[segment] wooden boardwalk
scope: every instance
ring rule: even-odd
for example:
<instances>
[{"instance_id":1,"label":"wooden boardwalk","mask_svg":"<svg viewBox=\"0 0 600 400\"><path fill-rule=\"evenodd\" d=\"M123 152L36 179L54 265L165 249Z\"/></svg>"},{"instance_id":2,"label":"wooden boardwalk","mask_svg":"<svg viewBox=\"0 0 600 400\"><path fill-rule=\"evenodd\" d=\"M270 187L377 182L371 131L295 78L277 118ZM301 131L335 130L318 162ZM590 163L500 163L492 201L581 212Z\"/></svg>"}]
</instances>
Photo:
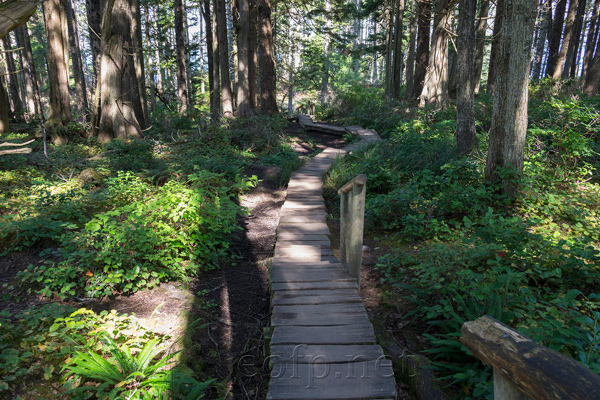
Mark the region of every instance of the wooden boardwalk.
<instances>
[{"instance_id":1,"label":"wooden boardwalk","mask_svg":"<svg viewBox=\"0 0 600 400\"><path fill-rule=\"evenodd\" d=\"M350 277L341 263L334 255L331 247L322 190L322 176L336 157L356 149L367 142L381 140L376 132L356 127L345 129L359 135L361 140L341 150L329 148L316 156L292 175L288 188L286 200L281 211L274 257L272 263L270 281L272 297L271 377L267 399L395 399L396 392L391 361L384 358L381 347L376 344L374 332L358 290L355 278ZM309 117L300 116L300 125L312 123Z\"/></svg>"}]
</instances>

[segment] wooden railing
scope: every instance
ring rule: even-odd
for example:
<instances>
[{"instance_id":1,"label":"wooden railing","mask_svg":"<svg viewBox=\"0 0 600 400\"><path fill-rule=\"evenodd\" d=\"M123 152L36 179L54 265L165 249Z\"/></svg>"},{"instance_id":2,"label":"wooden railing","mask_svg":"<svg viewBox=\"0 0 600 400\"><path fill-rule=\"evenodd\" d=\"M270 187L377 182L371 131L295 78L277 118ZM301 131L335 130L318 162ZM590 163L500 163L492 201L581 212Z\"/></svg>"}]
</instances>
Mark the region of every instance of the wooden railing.
<instances>
[{"instance_id":1,"label":"wooden railing","mask_svg":"<svg viewBox=\"0 0 600 400\"><path fill-rule=\"evenodd\" d=\"M600 376L573 359L539 344L526 337L519 332L487 315L474 321L464 323L461 329L462 336L460 340L474 356L493 368L494 386L494 400L545 399L579 399L583 400L600 399Z\"/></svg>"},{"instance_id":2,"label":"wooden railing","mask_svg":"<svg viewBox=\"0 0 600 400\"><path fill-rule=\"evenodd\" d=\"M349 275L357 279L358 288L360 289L363 240L366 186L367 178L365 174L360 174L337 191L341 199L340 257L342 262L346 267Z\"/></svg>"}]
</instances>

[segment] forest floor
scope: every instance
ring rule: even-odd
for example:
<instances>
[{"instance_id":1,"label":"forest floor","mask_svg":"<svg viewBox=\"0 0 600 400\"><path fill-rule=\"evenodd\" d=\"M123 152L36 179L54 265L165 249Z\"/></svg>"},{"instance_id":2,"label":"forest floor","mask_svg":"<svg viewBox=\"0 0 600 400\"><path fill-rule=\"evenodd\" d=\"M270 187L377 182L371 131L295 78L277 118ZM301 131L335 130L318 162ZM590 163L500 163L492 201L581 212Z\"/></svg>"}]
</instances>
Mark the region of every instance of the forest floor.
<instances>
[{"instance_id":1,"label":"forest floor","mask_svg":"<svg viewBox=\"0 0 600 400\"><path fill-rule=\"evenodd\" d=\"M270 325L270 298L268 284L268 261L273 255L280 209L286 197L286 188L276 185L277 167L255 165L246 171L246 175L257 175L260 183L242 198L242 205L249 209L249 215L239 221L243 229L236 239L233 248L234 257L229 263L186 283L165 283L151 290L143 290L132 295L100 300L63 302L74 307L86 307L98 312L102 310L116 310L119 314L130 314L133 320L150 331L171 337L167 342L172 351L183 350L181 359L203 379L216 379L207 398L264 399L268 390L269 376L269 361L264 355L263 330ZM374 268L379 257L385 253L385 246L375 239L366 237L365 242L369 250L364 253L361 292L370 316L382 322L390 334L396 336L401 326L391 326L385 322L402 320L400 315L378 300L383 296L378 286L380 277ZM327 147L342 148L347 144L340 137L314 132L303 132L296 123L290 123L283 132L294 141L294 150L302 157L308 157ZM39 248L25 252L13 253L0 258L0 284L11 283L17 272L39 261ZM16 311L53 301L35 294L18 302L0 299L0 310ZM339 219L332 208L329 220L333 250L339 252ZM398 382L398 399L412 399L407 386ZM35 399L22 392L26 398Z\"/></svg>"}]
</instances>

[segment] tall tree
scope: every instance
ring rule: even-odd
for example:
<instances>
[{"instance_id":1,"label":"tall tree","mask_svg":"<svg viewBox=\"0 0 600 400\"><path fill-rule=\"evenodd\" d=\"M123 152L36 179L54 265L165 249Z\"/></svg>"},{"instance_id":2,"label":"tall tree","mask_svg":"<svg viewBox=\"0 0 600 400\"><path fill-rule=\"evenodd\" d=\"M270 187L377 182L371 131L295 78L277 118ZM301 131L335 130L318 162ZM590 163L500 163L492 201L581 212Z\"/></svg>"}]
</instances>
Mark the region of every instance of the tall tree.
<instances>
[{"instance_id":1,"label":"tall tree","mask_svg":"<svg viewBox=\"0 0 600 400\"><path fill-rule=\"evenodd\" d=\"M208 75L209 87L209 95L211 115L214 120L219 113L220 106L218 101L215 100L216 93L215 86L215 78L218 82L217 74L214 71L213 37L212 17L210 11L210 0L204 0L202 4L202 15L204 19L207 51Z\"/></svg>"},{"instance_id":2,"label":"tall tree","mask_svg":"<svg viewBox=\"0 0 600 400\"><path fill-rule=\"evenodd\" d=\"M540 26L535 45L535 56L533 62L532 79L537 80L541 78L541 69L543 61L545 43L548 36L548 30L551 18L551 0L540 0Z\"/></svg>"},{"instance_id":3,"label":"tall tree","mask_svg":"<svg viewBox=\"0 0 600 400\"><path fill-rule=\"evenodd\" d=\"M537 0L513 0L504 2L502 11L504 22L502 29L496 66L497 72L497 77L487 159L485 177L488 182L500 182L502 193L509 196L515 195L517 190L513 179L501 176L501 170L511 169L521 174L524 166L524 151L528 116L527 112L528 96L528 90L533 30L535 25Z\"/></svg>"},{"instance_id":4,"label":"tall tree","mask_svg":"<svg viewBox=\"0 0 600 400\"><path fill-rule=\"evenodd\" d=\"M84 112L89 108L88 103L86 86L82 60L80 47L79 44L79 36L75 14L71 0L65 0L65 10L67 15L69 43L69 48L71 56L71 61L73 74L73 78L75 83L76 103L76 107L81 116L85 119Z\"/></svg>"},{"instance_id":5,"label":"tall tree","mask_svg":"<svg viewBox=\"0 0 600 400\"><path fill-rule=\"evenodd\" d=\"M4 56L6 67L6 79L8 84L8 88L10 95L9 100L13 114L21 114L23 106L20 93L17 75L17 70L13 56L14 51L12 43L11 36L8 34L1 39L2 43L2 47L5 53Z\"/></svg>"},{"instance_id":6,"label":"tall tree","mask_svg":"<svg viewBox=\"0 0 600 400\"><path fill-rule=\"evenodd\" d=\"M492 44L490 54L487 83L486 92L491 95L494 95L496 80L496 60L498 59L499 45L501 38L503 25L504 21L503 10L505 0L497 0L493 31Z\"/></svg>"},{"instance_id":7,"label":"tall tree","mask_svg":"<svg viewBox=\"0 0 600 400\"><path fill-rule=\"evenodd\" d=\"M64 2L57 0L48 0L43 3L48 45L48 72L50 87L50 100L49 115L45 125L54 143L59 145L67 142L68 138L64 133L64 128L71 121L72 117L70 105L68 60L69 58L68 50L67 17Z\"/></svg>"},{"instance_id":8,"label":"tall tree","mask_svg":"<svg viewBox=\"0 0 600 400\"><path fill-rule=\"evenodd\" d=\"M101 39L100 35L103 9L103 3L107 0L86 0L87 19L89 31L90 49L91 47L92 61L93 69L94 73L92 81L92 87L95 88L100 68L100 55Z\"/></svg>"},{"instance_id":9,"label":"tall tree","mask_svg":"<svg viewBox=\"0 0 600 400\"><path fill-rule=\"evenodd\" d=\"M476 38L474 60L475 64L474 69L474 93L478 94L479 92L483 67L484 54L486 33L487 29L487 21L489 13L490 4L490 0L482 0L481 2L476 31Z\"/></svg>"},{"instance_id":10,"label":"tall tree","mask_svg":"<svg viewBox=\"0 0 600 400\"><path fill-rule=\"evenodd\" d=\"M600 0L595 0L588 32L584 57L584 61L583 65L582 74L585 78L588 70L589 64L594 55L595 45L596 41L598 37L599 27L599 18Z\"/></svg>"},{"instance_id":11,"label":"tall tree","mask_svg":"<svg viewBox=\"0 0 600 400\"><path fill-rule=\"evenodd\" d=\"M131 34L131 51L136 80L133 87L134 92L133 95L139 97L139 101L134 101L133 104L137 119L142 129L144 129L149 118L145 78L145 66L144 62L141 23L140 0L131 0L131 18L132 22L130 26Z\"/></svg>"},{"instance_id":12,"label":"tall tree","mask_svg":"<svg viewBox=\"0 0 600 400\"><path fill-rule=\"evenodd\" d=\"M275 63L273 49L273 35L271 21L271 0L258 0L258 16L259 20L258 39L259 68L260 76L260 113L268 115L275 115L278 111L276 97L276 76Z\"/></svg>"},{"instance_id":13,"label":"tall tree","mask_svg":"<svg viewBox=\"0 0 600 400\"><path fill-rule=\"evenodd\" d=\"M405 0L397 0L395 10L394 42L393 69L392 87L391 94L394 97L399 99L402 81L403 57L402 49L403 33L403 19L405 8Z\"/></svg>"},{"instance_id":14,"label":"tall tree","mask_svg":"<svg viewBox=\"0 0 600 400\"><path fill-rule=\"evenodd\" d=\"M587 0L580 0L579 3L573 27L573 31L572 40L570 41L566 59L563 77L571 76L575 77L578 67L578 63L577 63L583 27L583 21L585 17L586 11Z\"/></svg>"},{"instance_id":15,"label":"tall tree","mask_svg":"<svg viewBox=\"0 0 600 400\"><path fill-rule=\"evenodd\" d=\"M229 73L229 51L227 31L227 22L225 4L225 0L214 0L216 5L217 29L219 52L219 59L221 83L221 97L223 116L227 119L233 118L233 99L230 76Z\"/></svg>"},{"instance_id":16,"label":"tall tree","mask_svg":"<svg viewBox=\"0 0 600 400\"><path fill-rule=\"evenodd\" d=\"M216 119L220 117L222 113L221 88L221 84L220 75L221 71L220 62L220 54L218 34L217 23L217 2L213 0L212 25L212 36L213 51L214 93L213 99L216 103L214 108L216 113L213 117Z\"/></svg>"},{"instance_id":17,"label":"tall tree","mask_svg":"<svg viewBox=\"0 0 600 400\"><path fill-rule=\"evenodd\" d=\"M156 65L153 61L152 55L148 55L148 62L150 101L150 111L155 113L156 109ZM151 46L151 37L152 37L150 29L151 25L150 22L150 18L149 7L147 2L144 3L145 34L146 32L146 43Z\"/></svg>"},{"instance_id":18,"label":"tall tree","mask_svg":"<svg viewBox=\"0 0 600 400\"><path fill-rule=\"evenodd\" d=\"M0 133L5 133L9 132L10 128L9 111L9 103L8 96L5 89L2 78L0 76Z\"/></svg>"},{"instance_id":19,"label":"tall tree","mask_svg":"<svg viewBox=\"0 0 600 400\"><path fill-rule=\"evenodd\" d=\"M450 29L449 21L451 13L450 11L454 4L455 0L437 0L434 24L434 32L432 38L432 42L428 65L420 98L420 105L434 104L439 107L443 107L447 105L449 101L448 82L449 77L448 64L448 33Z\"/></svg>"},{"instance_id":20,"label":"tall tree","mask_svg":"<svg viewBox=\"0 0 600 400\"><path fill-rule=\"evenodd\" d=\"M409 99L412 93L412 88L414 84L415 55L416 38L417 28L417 14L415 8L416 0L411 0L410 35L409 33L408 49L408 53L406 65L406 88L405 97Z\"/></svg>"},{"instance_id":21,"label":"tall tree","mask_svg":"<svg viewBox=\"0 0 600 400\"><path fill-rule=\"evenodd\" d=\"M97 92L99 96L99 103L94 105L97 110L98 141L105 142L115 138L142 137L142 130L136 110L141 108L135 65L131 49L135 47L131 27L134 23L135 13L135 0L107 0L104 15L101 31L101 61Z\"/></svg>"},{"instance_id":22,"label":"tall tree","mask_svg":"<svg viewBox=\"0 0 600 400\"><path fill-rule=\"evenodd\" d=\"M459 153L464 154L469 152L477 146L477 139L475 125L474 96L474 62L475 28L475 16L477 0L460 0L459 7L459 22L457 36L457 55L458 69L460 72L457 77L457 124L456 131L457 145Z\"/></svg>"},{"instance_id":23,"label":"tall tree","mask_svg":"<svg viewBox=\"0 0 600 400\"><path fill-rule=\"evenodd\" d=\"M552 77L555 79L559 79L567 76L563 76L563 71L566 61L569 46L572 39L573 33L573 26L577 9L578 1L580 0L570 0L567 18L565 25L562 44L560 50ZM570 68L570 64L568 69ZM567 75L568 77L568 70Z\"/></svg>"},{"instance_id":24,"label":"tall tree","mask_svg":"<svg viewBox=\"0 0 600 400\"><path fill-rule=\"evenodd\" d=\"M587 72L585 77L584 86L584 91L587 95L592 96L598 94L600 89L600 38L596 40L596 44L595 55L590 61Z\"/></svg>"},{"instance_id":25,"label":"tall tree","mask_svg":"<svg viewBox=\"0 0 600 400\"><path fill-rule=\"evenodd\" d=\"M257 58L258 34L257 30L258 10L257 0L249 0L250 14L248 49L248 62L249 84L249 91L250 107L252 112L255 113L257 106L257 81L258 83L257 74L257 65L258 61Z\"/></svg>"},{"instance_id":26,"label":"tall tree","mask_svg":"<svg viewBox=\"0 0 600 400\"><path fill-rule=\"evenodd\" d=\"M238 29L237 34L237 53L238 65L237 69L238 75L237 98L238 110L238 115L242 117L247 117L251 114L249 71L249 50L248 46L249 42L250 20L250 9L248 0L237 0L237 25Z\"/></svg>"},{"instance_id":27,"label":"tall tree","mask_svg":"<svg viewBox=\"0 0 600 400\"><path fill-rule=\"evenodd\" d=\"M25 83L25 88L28 112L30 117L36 115L42 118L42 108L39 91L39 88L31 44L28 30L26 24L16 29L17 46L21 48L23 69L24 69Z\"/></svg>"},{"instance_id":28,"label":"tall tree","mask_svg":"<svg viewBox=\"0 0 600 400\"><path fill-rule=\"evenodd\" d=\"M545 76L550 77L554 76L558 59L563 29L565 12L567 3L567 0L558 0L555 9L554 17L551 23L550 33L548 39L549 42L548 47L548 60L546 64Z\"/></svg>"},{"instance_id":29,"label":"tall tree","mask_svg":"<svg viewBox=\"0 0 600 400\"><path fill-rule=\"evenodd\" d=\"M186 53L184 35L184 19L183 0L174 0L175 18L176 51L177 67L177 74L178 96L180 104L179 110L183 114L187 113L188 107L187 73L186 64Z\"/></svg>"},{"instance_id":30,"label":"tall tree","mask_svg":"<svg viewBox=\"0 0 600 400\"><path fill-rule=\"evenodd\" d=\"M330 73L330 57L331 27L330 15L331 11L331 0L325 0L325 14L324 41L324 58L322 74L321 81L321 89L320 100L321 104L327 103L329 101L330 91L329 75ZM294 68L291 65L290 68ZM291 84L291 78L290 80L290 86ZM291 57L293 58L293 54Z\"/></svg>"},{"instance_id":31,"label":"tall tree","mask_svg":"<svg viewBox=\"0 0 600 400\"><path fill-rule=\"evenodd\" d=\"M429 45L430 35L431 13L431 0L418 0L418 17L416 57L414 80L411 98L416 99L421 95L423 88L423 83L426 73L429 60Z\"/></svg>"}]
</instances>

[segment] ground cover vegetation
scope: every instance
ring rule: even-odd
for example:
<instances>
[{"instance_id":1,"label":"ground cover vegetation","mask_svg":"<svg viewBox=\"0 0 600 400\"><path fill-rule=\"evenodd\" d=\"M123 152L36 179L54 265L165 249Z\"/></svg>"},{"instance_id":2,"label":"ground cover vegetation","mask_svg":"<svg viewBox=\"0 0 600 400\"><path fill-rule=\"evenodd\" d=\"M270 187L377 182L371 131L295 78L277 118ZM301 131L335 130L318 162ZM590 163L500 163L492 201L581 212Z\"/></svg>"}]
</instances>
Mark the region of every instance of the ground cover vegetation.
<instances>
[{"instance_id":1,"label":"ground cover vegetation","mask_svg":"<svg viewBox=\"0 0 600 400\"><path fill-rule=\"evenodd\" d=\"M403 310L403 318L411 321L411 326L428 339L424 350L438 374L464 398L492 398L491 371L469 353L458 340L462 324L486 314L520 330L535 341L576 359L596 372L600 372L600 338L599 334L600 302L600 182L598 172L600 165L600 98L583 96L573 81L561 86L547 79L531 86L525 168L522 176L507 170L505 174L518 181L519 193L516 198L501 197L496 186L484 183L485 157L490 120L491 98L481 94L476 101L476 120L480 149L468 156L458 156L455 137L456 112L453 106L439 111L429 108L406 110L406 104L385 99L376 88L358 87L341 95L339 106L326 112L345 124L355 124L374 128L387 140L336 162L329 173L326 185L333 190L358 174L365 173L369 178L365 221L368 235L377 237L393 249L379 260L378 268L386 295L383 301L394 309L400 297L409 299L410 311Z\"/></svg>"},{"instance_id":2,"label":"ground cover vegetation","mask_svg":"<svg viewBox=\"0 0 600 400\"><path fill-rule=\"evenodd\" d=\"M179 398L196 399L214 381L185 367L180 355L160 347L167 337L142 329L127 316L72 307L79 302L109 296L129 294L169 281L187 281L236 258L229 248L241 228L237 220L247 213L237 198L257 183L257 176L247 176L244 170L253 165L275 165L282 185L301 161L281 134L282 117L257 117L233 121L230 125L202 124L179 120L177 138L165 132L160 124L147 133L145 139L116 140L101 146L95 139L75 139L65 146L49 147L49 162L37 147L30 155L14 155L0 159L1 210L0 239L2 254L40 252L40 257L2 287L5 304L37 296L66 301L27 309L26 305L0 312L0 394L18 396L25 389L43 396L74 398ZM23 134L3 134L1 139L18 140L28 135ZM36 389L36 379L46 383Z\"/></svg>"}]
</instances>

